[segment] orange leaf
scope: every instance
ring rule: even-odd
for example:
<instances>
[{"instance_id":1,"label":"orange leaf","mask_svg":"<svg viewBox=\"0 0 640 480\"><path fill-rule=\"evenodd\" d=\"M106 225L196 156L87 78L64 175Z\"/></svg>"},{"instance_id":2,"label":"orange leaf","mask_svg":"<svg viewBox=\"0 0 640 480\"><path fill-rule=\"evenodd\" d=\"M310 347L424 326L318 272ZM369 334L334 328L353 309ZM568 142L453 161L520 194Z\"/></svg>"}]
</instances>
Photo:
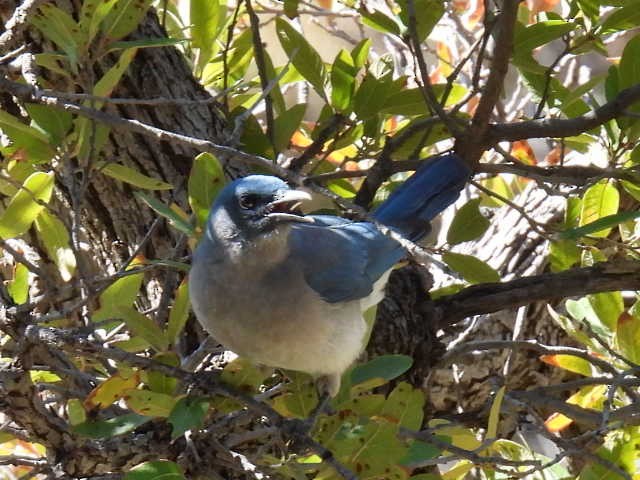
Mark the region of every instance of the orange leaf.
<instances>
[{"instance_id":1,"label":"orange leaf","mask_svg":"<svg viewBox=\"0 0 640 480\"><path fill-rule=\"evenodd\" d=\"M537 164L534 152L526 140L519 140L512 143L511 155L518 159L521 162L527 165L533 165Z\"/></svg>"},{"instance_id":2,"label":"orange leaf","mask_svg":"<svg viewBox=\"0 0 640 480\"><path fill-rule=\"evenodd\" d=\"M312 144L312 140L307 137L302 131L296 130L291 138L290 142L292 147L305 148Z\"/></svg>"}]
</instances>

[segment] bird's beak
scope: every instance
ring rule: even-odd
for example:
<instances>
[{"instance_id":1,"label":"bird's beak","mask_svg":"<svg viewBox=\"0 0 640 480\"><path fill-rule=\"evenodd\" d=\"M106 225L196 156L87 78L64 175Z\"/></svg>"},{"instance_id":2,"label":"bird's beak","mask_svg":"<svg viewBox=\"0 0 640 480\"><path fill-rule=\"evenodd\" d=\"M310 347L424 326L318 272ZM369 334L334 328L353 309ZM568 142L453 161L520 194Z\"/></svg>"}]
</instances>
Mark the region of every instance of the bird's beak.
<instances>
[{"instance_id":1,"label":"bird's beak","mask_svg":"<svg viewBox=\"0 0 640 480\"><path fill-rule=\"evenodd\" d=\"M283 190L278 195L274 201L268 204L269 212L267 216L280 222L301 222L312 223L315 221L310 217L306 217L298 208L303 201L307 201L312 199L310 194L301 190Z\"/></svg>"}]
</instances>

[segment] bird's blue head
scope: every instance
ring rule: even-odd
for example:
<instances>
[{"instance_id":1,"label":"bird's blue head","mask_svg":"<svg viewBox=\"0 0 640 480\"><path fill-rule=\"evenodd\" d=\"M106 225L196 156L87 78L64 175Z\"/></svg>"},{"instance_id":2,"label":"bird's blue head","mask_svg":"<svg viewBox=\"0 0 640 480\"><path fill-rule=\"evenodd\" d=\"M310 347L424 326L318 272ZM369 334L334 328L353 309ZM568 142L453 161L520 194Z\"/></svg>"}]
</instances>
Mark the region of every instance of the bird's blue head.
<instances>
[{"instance_id":1,"label":"bird's blue head","mask_svg":"<svg viewBox=\"0 0 640 480\"><path fill-rule=\"evenodd\" d=\"M217 233L225 236L240 235L248 239L273 231L279 224L294 222L313 222L312 218L306 217L298 208L302 201L310 200L311 196L307 192L293 189L280 179L276 177L263 175L251 175L234 181L229 184L221 191L213 205L208 223L208 228Z\"/></svg>"}]
</instances>

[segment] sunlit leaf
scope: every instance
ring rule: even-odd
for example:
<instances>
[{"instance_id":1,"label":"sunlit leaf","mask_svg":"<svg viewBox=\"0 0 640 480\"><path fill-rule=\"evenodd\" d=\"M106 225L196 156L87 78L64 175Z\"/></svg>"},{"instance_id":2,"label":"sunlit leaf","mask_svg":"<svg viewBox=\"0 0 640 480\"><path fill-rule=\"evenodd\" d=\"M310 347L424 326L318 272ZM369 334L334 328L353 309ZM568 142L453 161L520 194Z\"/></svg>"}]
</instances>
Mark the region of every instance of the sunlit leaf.
<instances>
[{"instance_id":1,"label":"sunlit leaf","mask_svg":"<svg viewBox=\"0 0 640 480\"><path fill-rule=\"evenodd\" d=\"M160 180L143 174L135 169L116 163L99 162L96 167L100 172L108 176L137 187L150 190L165 190L172 189L173 185Z\"/></svg>"},{"instance_id":2,"label":"sunlit leaf","mask_svg":"<svg viewBox=\"0 0 640 480\"><path fill-rule=\"evenodd\" d=\"M157 351L161 352L166 351L168 347L168 343L165 332L161 329L155 321L147 316L130 307L118 307L116 311L115 317L124 321L128 328L133 334L141 337L154 347Z\"/></svg>"},{"instance_id":3,"label":"sunlit leaf","mask_svg":"<svg viewBox=\"0 0 640 480\"><path fill-rule=\"evenodd\" d=\"M216 197L225 184L224 172L217 158L211 154L205 152L199 154L194 160L188 182L188 200L193 212L195 213L199 226L204 226L213 202Z\"/></svg>"},{"instance_id":4,"label":"sunlit leaf","mask_svg":"<svg viewBox=\"0 0 640 480\"><path fill-rule=\"evenodd\" d=\"M175 396L146 390L139 390L128 390L123 396L128 407L136 413L146 416L168 418L171 412L178 400Z\"/></svg>"},{"instance_id":5,"label":"sunlit leaf","mask_svg":"<svg viewBox=\"0 0 640 480\"><path fill-rule=\"evenodd\" d=\"M307 106L306 104L298 104L281 113L275 120L274 125L274 140L276 151L280 152L286 149L289 145L290 140L296 130L299 128L304 116Z\"/></svg>"},{"instance_id":6,"label":"sunlit leaf","mask_svg":"<svg viewBox=\"0 0 640 480\"><path fill-rule=\"evenodd\" d=\"M100 28L105 38L110 41L119 40L133 31L140 23L151 3L151 0L117 0L110 10L101 24Z\"/></svg>"},{"instance_id":7,"label":"sunlit leaf","mask_svg":"<svg viewBox=\"0 0 640 480\"><path fill-rule=\"evenodd\" d=\"M28 177L23 184L21 189L13 196L5 210L0 217L0 238L7 239L19 236L26 232L44 208L43 203L48 203L52 195L54 180L54 173L36 172Z\"/></svg>"},{"instance_id":8,"label":"sunlit leaf","mask_svg":"<svg viewBox=\"0 0 640 480\"><path fill-rule=\"evenodd\" d=\"M86 398L83 405L86 410L103 409L108 407L123 396L127 391L136 387L140 381L140 376L138 371L127 372L123 372L112 375L93 389Z\"/></svg>"},{"instance_id":9,"label":"sunlit leaf","mask_svg":"<svg viewBox=\"0 0 640 480\"><path fill-rule=\"evenodd\" d=\"M174 345L176 344L188 318L190 305L189 300L187 279L185 278L180 284L176 290L173 304L169 313L169 318L167 328L167 338L170 344Z\"/></svg>"},{"instance_id":10,"label":"sunlit leaf","mask_svg":"<svg viewBox=\"0 0 640 480\"><path fill-rule=\"evenodd\" d=\"M584 359L573 355L557 354L545 355L540 356L540 360L548 364L562 368L568 371L589 377L592 373L591 363Z\"/></svg>"},{"instance_id":11,"label":"sunlit leaf","mask_svg":"<svg viewBox=\"0 0 640 480\"><path fill-rule=\"evenodd\" d=\"M490 411L489 416L485 438L489 439L496 438L498 431L498 427L502 405L502 402L506 391L505 386L501 386L496 393L493 399Z\"/></svg>"},{"instance_id":12,"label":"sunlit leaf","mask_svg":"<svg viewBox=\"0 0 640 480\"><path fill-rule=\"evenodd\" d=\"M159 214L167 219L172 226L183 233L189 236L193 236L194 232L192 226L184 220L184 219L168 206L153 197L144 194L140 192L134 192L135 196L142 200L151 208Z\"/></svg>"},{"instance_id":13,"label":"sunlit leaf","mask_svg":"<svg viewBox=\"0 0 640 480\"><path fill-rule=\"evenodd\" d=\"M119 308L126 307L131 307L136 299L141 287L144 276L143 273L132 273L117 279L100 294L98 303L99 307L92 316L92 320L95 322L103 320L115 318L119 312ZM129 270L140 264L141 259L136 259L128 269Z\"/></svg>"},{"instance_id":14,"label":"sunlit leaf","mask_svg":"<svg viewBox=\"0 0 640 480\"><path fill-rule=\"evenodd\" d=\"M619 204L619 194L617 188L611 183L607 181L601 181L588 189L585 193L583 199L580 217L580 225L581 227L603 218L617 213ZM608 227L591 233L592 236L604 238L609 234L612 228Z\"/></svg>"},{"instance_id":15,"label":"sunlit leaf","mask_svg":"<svg viewBox=\"0 0 640 480\"><path fill-rule=\"evenodd\" d=\"M37 129L24 123L17 118L6 112L0 110L0 130L11 139L17 149L23 151L29 162L34 164L48 162L54 157L54 150L49 143L49 139L44 133Z\"/></svg>"},{"instance_id":16,"label":"sunlit leaf","mask_svg":"<svg viewBox=\"0 0 640 480\"><path fill-rule=\"evenodd\" d=\"M324 97L324 86L326 79L326 72L323 61L318 53L309 43L305 37L296 30L284 18L276 17L276 30L281 44L289 59L296 69L313 87L321 97Z\"/></svg>"},{"instance_id":17,"label":"sunlit leaf","mask_svg":"<svg viewBox=\"0 0 640 480\"><path fill-rule=\"evenodd\" d=\"M76 259L70 244L70 236L63 222L47 210L43 210L35 220L34 226L48 256L56 265L63 281L68 281L73 277L76 267Z\"/></svg>"},{"instance_id":18,"label":"sunlit leaf","mask_svg":"<svg viewBox=\"0 0 640 480\"><path fill-rule=\"evenodd\" d=\"M122 52L115 65L110 68L98 81L94 86L93 91L93 95L106 97L110 96L113 90L117 85L138 51L135 47Z\"/></svg>"},{"instance_id":19,"label":"sunlit leaf","mask_svg":"<svg viewBox=\"0 0 640 480\"><path fill-rule=\"evenodd\" d=\"M424 393L418 389L414 389L408 382L400 382L388 396L380 413L386 419L402 427L418 431L422 425L424 414L423 410L425 401Z\"/></svg>"},{"instance_id":20,"label":"sunlit leaf","mask_svg":"<svg viewBox=\"0 0 640 480\"><path fill-rule=\"evenodd\" d=\"M640 364L640 317L624 312L618 317L615 340L621 354L630 361L636 364Z\"/></svg>"},{"instance_id":21,"label":"sunlit leaf","mask_svg":"<svg viewBox=\"0 0 640 480\"><path fill-rule=\"evenodd\" d=\"M500 281L500 274L491 267L485 262L473 256L469 255L451 252L446 252L442 257L445 263L452 269L460 274L464 279L470 283L488 283Z\"/></svg>"},{"instance_id":22,"label":"sunlit leaf","mask_svg":"<svg viewBox=\"0 0 640 480\"><path fill-rule=\"evenodd\" d=\"M427 38L442 16L445 11L445 2L442 0L413 0L417 36L419 41L423 41ZM401 9L399 14L400 18L406 27L410 29L410 17L409 0L398 0Z\"/></svg>"},{"instance_id":23,"label":"sunlit leaf","mask_svg":"<svg viewBox=\"0 0 640 480\"><path fill-rule=\"evenodd\" d=\"M13 272L13 277L7 284L7 291L15 303L19 305L27 302L29 295L29 269L21 263L16 263Z\"/></svg>"}]
</instances>

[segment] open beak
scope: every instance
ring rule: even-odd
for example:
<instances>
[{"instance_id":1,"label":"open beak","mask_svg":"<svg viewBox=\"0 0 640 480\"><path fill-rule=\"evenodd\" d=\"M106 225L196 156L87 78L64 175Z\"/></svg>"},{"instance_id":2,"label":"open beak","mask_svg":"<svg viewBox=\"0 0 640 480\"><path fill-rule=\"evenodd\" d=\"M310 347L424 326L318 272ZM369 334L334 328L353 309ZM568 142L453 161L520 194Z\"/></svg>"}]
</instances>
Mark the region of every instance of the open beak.
<instances>
[{"instance_id":1,"label":"open beak","mask_svg":"<svg viewBox=\"0 0 640 480\"><path fill-rule=\"evenodd\" d=\"M301 222L312 223L315 221L310 217L306 217L299 208L301 202L311 200L311 195L305 191L299 190L284 190L279 193L276 199L267 206L269 212L267 216L281 222Z\"/></svg>"}]
</instances>

